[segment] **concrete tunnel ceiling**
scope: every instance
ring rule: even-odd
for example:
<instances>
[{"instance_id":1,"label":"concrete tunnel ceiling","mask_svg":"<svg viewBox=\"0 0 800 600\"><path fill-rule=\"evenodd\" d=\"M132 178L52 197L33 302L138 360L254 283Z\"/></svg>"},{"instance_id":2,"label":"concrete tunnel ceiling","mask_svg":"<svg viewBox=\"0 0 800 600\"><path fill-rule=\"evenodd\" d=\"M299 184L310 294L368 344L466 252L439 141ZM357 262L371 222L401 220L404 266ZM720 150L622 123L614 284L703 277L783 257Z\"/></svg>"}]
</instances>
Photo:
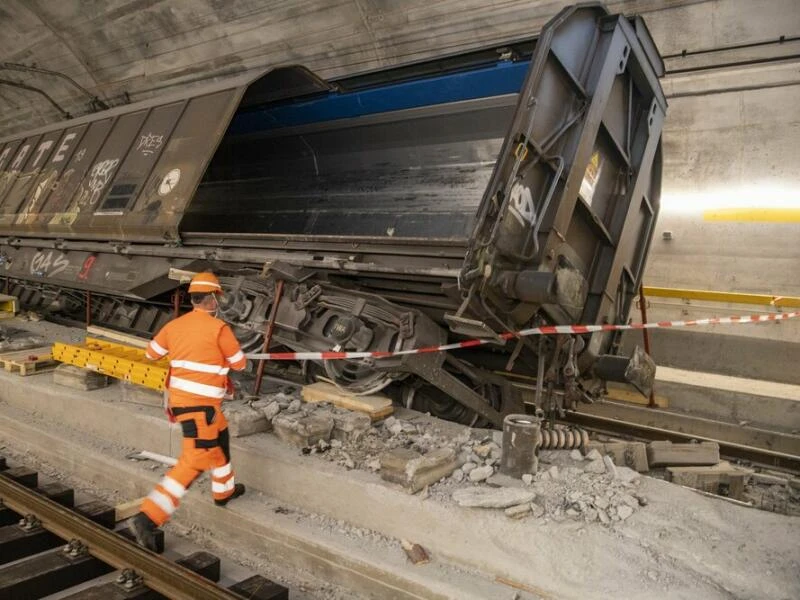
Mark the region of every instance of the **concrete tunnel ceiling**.
<instances>
[{"instance_id":1,"label":"concrete tunnel ceiling","mask_svg":"<svg viewBox=\"0 0 800 600\"><path fill-rule=\"evenodd\" d=\"M8 0L0 5L0 61L54 70L67 75L109 105L142 100L177 88L278 64L301 63L327 79L504 41L536 31L568 1L509 0L490 2L483 0L281 0L106 0ZM796 102L800 75L800 11L795 0L625 0L606 3L611 11L643 14L658 45L669 73L663 83L671 105L664 133L665 167L660 228L681 231L688 216L701 226L686 231L695 240L738 238L758 245L763 255L782 257L766 268L777 277L771 281L783 293L800 293L800 249L793 249L785 224L800 221L800 179L796 167L796 141L800 135L800 103ZM654 246L648 280L673 285L763 288L763 265L749 255L743 264L729 249L710 248L710 255L720 257L711 280L698 269L674 267L669 248L658 241ZM60 120L57 110L36 93L0 84L0 136ZM4 69L0 78L44 89L66 111L76 117L90 111L91 98L57 77ZM779 231L709 233L707 220L748 221L778 222ZM731 265L748 272L735 282L725 275Z\"/></svg>"},{"instance_id":2,"label":"concrete tunnel ceiling","mask_svg":"<svg viewBox=\"0 0 800 600\"><path fill-rule=\"evenodd\" d=\"M280 64L299 63L329 78L508 40L537 30L568 1L511 0L488 3L482 0L406 0L392 3L386 0L180 0L87 0L8 0L0 5L0 61L40 67L64 73L110 104L139 100L173 87ZM800 15L793 0L773 0L769 2L689 0L626 0L606 3L611 11L643 14L664 56L683 52L774 40L800 32ZM3 134L59 119L58 113L47 102L26 91L4 85L0 87L0 130ZM60 79L5 70L0 76L43 88L71 114L79 115L89 111L88 98ZM798 46L787 42L778 50L768 47L726 57L738 60L796 53ZM667 69L689 68L720 59L710 56L667 59ZM759 15L759 5L770 4L772 16ZM748 12L760 18L744 18Z\"/></svg>"}]
</instances>

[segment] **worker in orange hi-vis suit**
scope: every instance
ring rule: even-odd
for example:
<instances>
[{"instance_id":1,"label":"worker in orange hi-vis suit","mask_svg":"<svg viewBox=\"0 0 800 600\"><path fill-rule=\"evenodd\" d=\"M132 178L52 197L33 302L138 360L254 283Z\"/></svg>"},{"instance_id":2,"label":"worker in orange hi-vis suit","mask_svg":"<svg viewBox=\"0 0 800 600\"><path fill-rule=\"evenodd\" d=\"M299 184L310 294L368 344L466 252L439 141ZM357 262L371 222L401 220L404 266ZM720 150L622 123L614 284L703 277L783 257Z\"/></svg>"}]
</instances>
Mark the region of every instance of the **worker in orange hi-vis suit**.
<instances>
[{"instance_id":1,"label":"worker in orange hi-vis suit","mask_svg":"<svg viewBox=\"0 0 800 600\"><path fill-rule=\"evenodd\" d=\"M223 506L246 491L244 485L235 482L230 460L227 422L221 410L221 404L226 394L229 369L242 370L246 365L246 359L230 327L214 316L218 309L218 296L222 291L219 281L213 273L199 273L190 281L189 292L194 310L170 322L161 329L147 347L146 356L152 361L169 355L170 369L167 386L169 395L168 412L181 426L183 434L182 451L177 463L144 500L139 513L131 519L129 526L140 545L155 551L155 530L169 519L192 482L204 471L211 470L212 494L216 505Z\"/></svg>"}]
</instances>

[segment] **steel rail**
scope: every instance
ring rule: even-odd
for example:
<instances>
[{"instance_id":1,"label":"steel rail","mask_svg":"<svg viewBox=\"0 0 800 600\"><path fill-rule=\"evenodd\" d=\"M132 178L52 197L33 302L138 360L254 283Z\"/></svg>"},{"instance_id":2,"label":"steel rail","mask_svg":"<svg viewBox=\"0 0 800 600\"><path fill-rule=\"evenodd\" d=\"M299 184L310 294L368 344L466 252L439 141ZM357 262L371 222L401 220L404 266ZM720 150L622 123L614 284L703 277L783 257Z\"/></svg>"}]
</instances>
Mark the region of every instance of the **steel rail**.
<instances>
[{"instance_id":1,"label":"steel rail","mask_svg":"<svg viewBox=\"0 0 800 600\"><path fill-rule=\"evenodd\" d=\"M145 586L173 600L240 600L241 596L219 586L183 567L169 561L126 540L117 534L13 481L5 476L0 476L0 496L7 507L21 514L34 514L45 529L66 540L77 539L87 547L89 553L98 559L118 569L131 568L142 578Z\"/></svg>"},{"instance_id":2,"label":"steel rail","mask_svg":"<svg viewBox=\"0 0 800 600\"><path fill-rule=\"evenodd\" d=\"M749 461L758 465L787 471L795 474L800 473L800 456L775 451L731 442L721 439L667 429L621 420L578 412L568 412L564 420L569 423L581 426L594 432L617 436L626 435L648 440L667 440L675 442L688 442L694 440L715 442L719 444L721 456Z\"/></svg>"}]
</instances>

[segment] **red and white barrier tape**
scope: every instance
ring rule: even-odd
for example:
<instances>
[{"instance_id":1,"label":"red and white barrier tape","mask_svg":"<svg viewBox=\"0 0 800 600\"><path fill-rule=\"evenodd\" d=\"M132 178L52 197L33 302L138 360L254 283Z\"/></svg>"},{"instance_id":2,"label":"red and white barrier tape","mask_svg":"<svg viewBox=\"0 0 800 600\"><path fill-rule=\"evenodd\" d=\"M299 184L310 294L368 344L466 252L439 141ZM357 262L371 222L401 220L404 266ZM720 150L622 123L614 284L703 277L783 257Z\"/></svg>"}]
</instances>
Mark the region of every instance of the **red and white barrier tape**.
<instances>
[{"instance_id":1,"label":"red and white barrier tape","mask_svg":"<svg viewBox=\"0 0 800 600\"><path fill-rule=\"evenodd\" d=\"M639 323L624 325L569 325L545 326L526 329L515 332L500 333L500 339L507 340L535 335L580 334L610 331L668 328L731 324L741 324L787 320L800 317L800 311L785 313L776 313L765 315L753 315L678 321L664 321L648 323ZM285 361L360 359L371 358L377 359L416 354L433 353L497 343L494 339L473 339L456 343L390 352L340 352L336 351L316 352L252 353L246 355L247 359Z\"/></svg>"}]
</instances>

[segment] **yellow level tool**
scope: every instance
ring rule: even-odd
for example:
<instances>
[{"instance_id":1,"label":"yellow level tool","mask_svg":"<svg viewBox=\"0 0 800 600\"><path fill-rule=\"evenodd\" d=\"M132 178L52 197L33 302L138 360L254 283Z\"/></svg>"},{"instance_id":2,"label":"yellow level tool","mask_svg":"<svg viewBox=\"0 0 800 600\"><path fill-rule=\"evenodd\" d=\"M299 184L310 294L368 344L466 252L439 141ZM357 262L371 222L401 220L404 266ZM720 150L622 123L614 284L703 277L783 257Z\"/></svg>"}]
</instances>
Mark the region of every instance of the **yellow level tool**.
<instances>
[{"instance_id":1,"label":"yellow level tool","mask_svg":"<svg viewBox=\"0 0 800 600\"><path fill-rule=\"evenodd\" d=\"M168 359L153 361L146 359L144 349L87 337L83 344L67 344L58 342L53 345L52 354L54 359L62 362L102 373L111 377L159 391L164 391L169 365Z\"/></svg>"}]
</instances>

